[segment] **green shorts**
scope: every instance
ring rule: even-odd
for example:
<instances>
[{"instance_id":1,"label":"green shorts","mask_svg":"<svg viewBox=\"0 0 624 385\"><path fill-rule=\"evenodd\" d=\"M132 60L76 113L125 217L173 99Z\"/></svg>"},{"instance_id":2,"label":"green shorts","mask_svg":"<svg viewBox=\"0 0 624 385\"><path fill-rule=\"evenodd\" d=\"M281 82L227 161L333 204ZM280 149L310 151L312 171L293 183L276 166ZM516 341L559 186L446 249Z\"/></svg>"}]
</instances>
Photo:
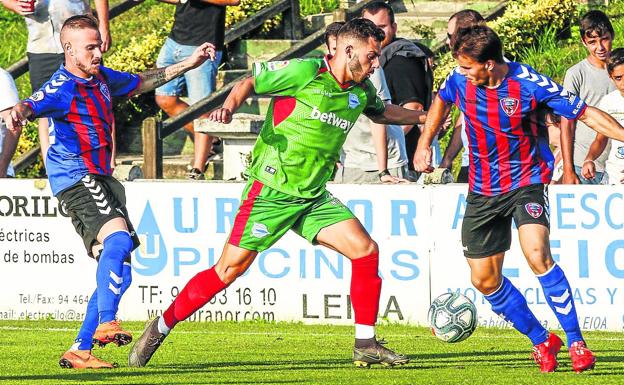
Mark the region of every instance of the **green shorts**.
<instances>
[{"instance_id":1,"label":"green shorts","mask_svg":"<svg viewBox=\"0 0 624 385\"><path fill-rule=\"evenodd\" d=\"M271 188L256 180L250 179L247 184L242 194L241 201L228 242L233 245L249 250L262 251L267 249L277 242L289 229L316 245L316 235L325 227L350 219L355 218L352 212L341 202L326 191L317 198L309 199L297 197L283 193Z\"/></svg>"}]
</instances>

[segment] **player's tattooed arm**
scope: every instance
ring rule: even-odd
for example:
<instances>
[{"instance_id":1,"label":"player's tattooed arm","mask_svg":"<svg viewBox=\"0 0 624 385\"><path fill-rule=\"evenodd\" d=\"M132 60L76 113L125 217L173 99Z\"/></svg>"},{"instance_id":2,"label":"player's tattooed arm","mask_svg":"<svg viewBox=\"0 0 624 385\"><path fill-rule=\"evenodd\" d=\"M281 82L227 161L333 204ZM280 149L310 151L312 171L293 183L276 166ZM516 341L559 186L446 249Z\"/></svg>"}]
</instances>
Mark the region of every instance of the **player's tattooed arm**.
<instances>
[{"instance_id":1,"label":"player's tattooed arm","mask_svg":"<svg viewBox=\"0 0 624 385\"><path fill-rule=\"evenodd\" d=\"M178 63L165 67L146 71L139 74L141 80L141 84L133 94L134 95L150 91L166 83L192 69L197 67L209 59L214 61L216 56L215 46L209 43L205 43L196 48L196 49L190 57Z\"/></svg>"},{"instance_id":2,"label":"player's tattooed arm","mask_svg":"<svg viewBox=\"0 0 624 385\"><path fill-rule=\"evenodd\" d=\"M19 102L12 108L5 122L8 129L14 132L21 132L21 130L30 120L34 119L34 113L31 107L27 104L23 102Z\"/></svg>"},{"instance_id":3,"label":"player's tattooed arm","mask_svg":"<svg viewBox=\"0 0 624 385\"><path fill-rule=\"evenodd\" d=\"M386 104L386 107L382 114L367 116L374 122L380 124L392 124L405 125L409 124L412 125L425 123L427 112L425 111L419 111L407 109L393 104Z\"/></svg>"}]
</instances>

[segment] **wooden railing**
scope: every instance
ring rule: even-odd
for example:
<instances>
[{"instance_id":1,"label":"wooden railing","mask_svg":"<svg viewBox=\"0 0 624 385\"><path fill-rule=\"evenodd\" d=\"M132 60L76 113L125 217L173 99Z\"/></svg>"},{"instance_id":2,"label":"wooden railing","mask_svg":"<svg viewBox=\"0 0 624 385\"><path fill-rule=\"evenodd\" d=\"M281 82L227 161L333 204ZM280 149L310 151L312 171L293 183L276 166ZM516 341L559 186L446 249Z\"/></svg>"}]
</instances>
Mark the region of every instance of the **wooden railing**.
<instances>
[{"instance_id":1,"label":"wooden railing","mask_svg":"<svg viewBox=\"0 0 624 385\"><path fill-rule=\"evenodd\" d=\"M189 123L221 105L235 84L250 75L251 71L247 72L212 94L189 107L183 113L163 121L156 118L148 118L143 123L142 130L143 152L143 174L146 179L161 179L163 174L162 140ZM268 7L231 29L226 35L226 42L228 42L228 37L237 38L261 26L265 20L280 13L288 12L289 19L284 17L286 29L291 31L289 39L299 39L302 30L299 15L299 0L281 0ZM300 57L316 48L324 42L324 30L319 30L299 42L287 50L269 60L285 60ZM339 21L348 20L359 15L363 7L372 0L365 0L347 9L342 9L334 11L334 20Z\"/></svg>"}]
</instances>

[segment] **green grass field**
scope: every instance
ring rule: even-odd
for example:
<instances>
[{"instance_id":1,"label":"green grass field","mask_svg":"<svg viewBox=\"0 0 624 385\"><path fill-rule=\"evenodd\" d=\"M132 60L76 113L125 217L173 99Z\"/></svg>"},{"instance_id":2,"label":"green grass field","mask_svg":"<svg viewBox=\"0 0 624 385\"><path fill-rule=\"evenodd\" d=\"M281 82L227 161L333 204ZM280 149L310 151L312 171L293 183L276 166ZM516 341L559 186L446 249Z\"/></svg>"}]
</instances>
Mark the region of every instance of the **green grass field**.
<instances>
[{"instance_id":1,"label":"green grass field","mask_svg":"<svg viewBox=\"0 0 624 385\"><path fill-rule=\"evenodd\" d=\"M129 347L110 346L94 350L98 357L121 364L119 368L112 370L91 370L81 371L62 369L57 364L58 358L71 343L78 328L78 323L47 321L1 321L0 326L0 384L238 384L505 384L624 384L624 333L587 333L586 338L598 357L597 369L579 375L572 372L567 352L560 354L559 372L542 375L531 359L529 342L514 331L482 328L466 341L458 344L446 344L434 338L427 329L396 325L378 327L378 334L386 338L390 347L409 355L413 361L406 366L388 369L377 366L370 369L358 369L351 364L352 328L340 326L311 326L287 323L214 323L208 324L182 323L167 339L146 368L128 368L126 364ZM142 329L142 323L129 322L124 325L138 335Z\"/></svg>"}]
</instances>

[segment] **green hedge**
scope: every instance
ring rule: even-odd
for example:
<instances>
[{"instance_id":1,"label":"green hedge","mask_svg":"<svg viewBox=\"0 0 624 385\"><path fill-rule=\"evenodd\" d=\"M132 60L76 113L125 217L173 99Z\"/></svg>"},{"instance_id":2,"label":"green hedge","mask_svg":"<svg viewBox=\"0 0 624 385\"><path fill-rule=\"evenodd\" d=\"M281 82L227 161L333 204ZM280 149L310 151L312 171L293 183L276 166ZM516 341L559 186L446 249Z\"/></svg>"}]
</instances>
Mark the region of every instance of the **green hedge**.
<instances>
[{"instance_id":1,"label":"green hedge","mask_svg":"<svg viewBox=\"0 0 624 385\"><path fill-rule=\"evenodd\" d=\"M532 46L540 35L548 28L558 31L563 30L578 19L577 3L573 0L516 0L509 3L503 16L487 24L499 34L504 46L505 56L511 59L517 59L523 51ZM442 81L456 65L449 51L437 59L439 64L435 72L436 86L440 85Z\"/></svg>"}]
</instances>

